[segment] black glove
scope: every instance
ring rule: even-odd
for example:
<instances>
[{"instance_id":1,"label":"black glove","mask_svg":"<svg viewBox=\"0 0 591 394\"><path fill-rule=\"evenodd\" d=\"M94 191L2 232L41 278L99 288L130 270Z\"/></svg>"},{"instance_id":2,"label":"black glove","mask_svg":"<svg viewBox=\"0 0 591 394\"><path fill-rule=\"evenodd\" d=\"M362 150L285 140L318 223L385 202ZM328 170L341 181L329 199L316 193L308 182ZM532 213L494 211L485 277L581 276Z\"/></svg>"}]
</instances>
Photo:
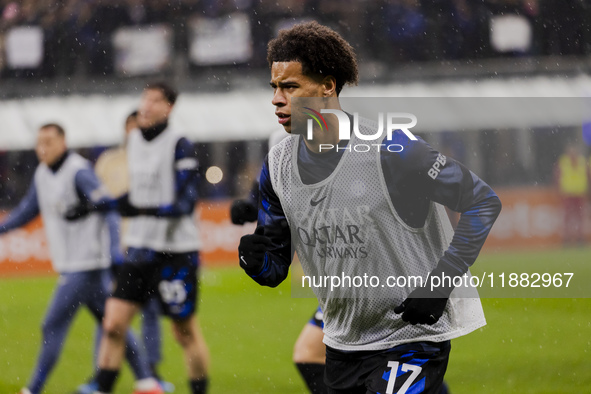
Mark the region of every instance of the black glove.
<instances>
[{"instance_id":1,"label":"black glove","mask_svg":"<svg viewBox=\"0 0 591 394\"><path fill-rule=\"evenodd\" d=\"M265 253L271 244L271 240L267 237L263 235L263 227L257 227L254 234L246 235L241 238L238 250L239 252L240 267L245 270L246 273L251 276L260 273L264 265Z\"/></svg>"},{"instance_id":2,"label":"black glove","mask_svg":"<svg viewBox=\"0 0 591 394\"><path fill-rule=\"evenodd\" d=\"M241 225L247 222L252 222L256 221L258 216L258 212L257 205L253 202L249 200L235 200L231 206L230 214L232 223L237 225Z\"/></svg>"},{"instance_id":3,"label":"black glove","mask_svg":"<svg viewBox=\"0 0 591 394\"><path fill-rule=\"evenodd\" d=\"M118 199L117 200L117 210L122 217L132 217L137 216L141 214L140 209L132 205L130 202L127 194L126 194Z\"/></svg>"},{"instance_id":4,"label":"black glove","mask_svg":"<svg viewBox=\"0 0 591 394\"><path fill-rule=\"evenodd\" d=\"M442 316L451 293L455 289L452 284L455 277L462 274L446 261L442 258L427 278L425 286L413 290L403 302L393 311L398 314L402 313L402 320L411 324L425 324L432 325L436 323ZM431 288L431 277L442 277L445 276L451 276L452 280L442 285Z\"/></svg>"},{"instance_id":5,"label":"black glove","mask_svg":"<svg viewBox=\"0 0 591 394\"><path fill-rule=\"evenodd\" d=\"M425 324L432 325L436 323L443 314L448 298L443 294L437 294L428 287L419 287L410 293L408 297L397 307L393 311L398 314L402 313L402 320L411 324Z\"/></svg>"},{"instance_id":6,"label":"black glove","mask_svg":"<svg viewBox=\"0 0 591 394\"><path fill-rule=\"evenodd\" d=\"M86 204L85 203L81 203L77 205L70 208L66 210L64 217L67 221L74 221L82 218L88 215L91 211L90 207Z\"/></svg>"}]
</instances>

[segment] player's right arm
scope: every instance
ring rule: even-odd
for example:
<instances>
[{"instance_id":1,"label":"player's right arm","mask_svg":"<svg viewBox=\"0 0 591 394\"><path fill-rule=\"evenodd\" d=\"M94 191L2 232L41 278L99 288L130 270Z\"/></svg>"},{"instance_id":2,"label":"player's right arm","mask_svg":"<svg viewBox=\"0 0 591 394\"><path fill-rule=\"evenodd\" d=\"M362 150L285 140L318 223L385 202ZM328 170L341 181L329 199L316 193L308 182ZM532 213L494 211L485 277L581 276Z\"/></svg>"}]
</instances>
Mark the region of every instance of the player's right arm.
<instances>
[{"instance_id":1,"label":"player's right arm","mask_svg":"<svg viewBox=\"0 0 591 394\"><path fill-rule=\"evenodd\" d=\"M0 234L2 234L25 225L34 219L39 213L39 208L36 188L34 183L32 183L24 197L13 211L11 211L7 218L0 223Z\"/></svg>"},{"instance_id":2,"label":"player's right arm","mask_svg":"<svg viewBox=\"0 0 591 394\"><path fill-rule=\"evenodd\" d=\"M291 236L288 224L281 203L274 190L269 176L268 161L266 157L261 173L259 184L259 205L257 229L254 234L242 236L240 243L239 250L240 265L251 278L261 285L273 287L277 286L287 277L292 258Z\"/></svg>"}]
</instances>

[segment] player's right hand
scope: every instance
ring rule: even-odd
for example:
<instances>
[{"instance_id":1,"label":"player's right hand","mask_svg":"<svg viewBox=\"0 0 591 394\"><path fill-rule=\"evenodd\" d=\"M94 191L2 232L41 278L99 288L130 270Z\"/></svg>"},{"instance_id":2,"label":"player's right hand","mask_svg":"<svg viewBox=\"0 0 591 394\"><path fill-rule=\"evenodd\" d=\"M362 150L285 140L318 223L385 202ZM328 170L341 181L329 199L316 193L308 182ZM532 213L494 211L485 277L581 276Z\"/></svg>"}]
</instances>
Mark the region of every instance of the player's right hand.
<instances>
[{"instance_id":1,"label":"player's right hand","mask_svg":"<svg viewBox=\"0 0 591 394\"><path fill-rule=\"evenodd\" d=\"M257 207L255 203L249 200L243 199L245 200L236 200L232 203L230 213L232 223L237 225L241 225L247 222L253 222L257 220L258 215L258 211Z\"/></svg>"},{"instance_id":2,"label":"player's right hand","mask_svg":"<svg viewBox=\"0 0 591 394\"><path fill-rule=\"evenodd\" d=\"M260 273L265 263L265 253L271 244L271 240L267 237L263 235L263 227L257 227L254 234L246 235L241 238L238 250L239 250L239 263L241 268L244 269L247 274L254 275Z\"/></svg>"},{"instance_id":3,"label":"player's right hand","mask_svg":"<svg viewBox=\"0 0 591 394\"><path fill-rule=\"evenodd\" d=\"M64 218L68 221L74 221L82 218L86 216L90 213L90 209L87 204L78 204L78 205L71 207L67 209L64 215Z\"/></svg>"}]
</instances>

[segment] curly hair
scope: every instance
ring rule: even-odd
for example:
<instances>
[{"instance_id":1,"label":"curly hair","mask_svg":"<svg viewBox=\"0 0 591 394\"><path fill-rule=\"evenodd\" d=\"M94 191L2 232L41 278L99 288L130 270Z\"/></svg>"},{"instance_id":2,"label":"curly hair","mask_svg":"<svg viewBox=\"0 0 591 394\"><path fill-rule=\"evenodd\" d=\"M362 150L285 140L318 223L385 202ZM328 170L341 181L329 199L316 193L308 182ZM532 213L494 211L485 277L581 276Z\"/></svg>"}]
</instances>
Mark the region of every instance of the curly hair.
<instances>
[{"instance_id":1,"label":"curly hair","mask_svg":"<svg viewBox=\"0 0 591 394\"><path fill-rule=\"evenodd\" d=\"M356 85L358 81L358 69L356 56L352 47L335 31L314 21L298 24L287 30L281 30L277 38L273 39L268 43L267 58L270 68L274 62L285 62L296 61L301 63L303 75L324 76L332 75L336 80L336 91L338 95L345 84Z\"/></svg>"}]
</instances>

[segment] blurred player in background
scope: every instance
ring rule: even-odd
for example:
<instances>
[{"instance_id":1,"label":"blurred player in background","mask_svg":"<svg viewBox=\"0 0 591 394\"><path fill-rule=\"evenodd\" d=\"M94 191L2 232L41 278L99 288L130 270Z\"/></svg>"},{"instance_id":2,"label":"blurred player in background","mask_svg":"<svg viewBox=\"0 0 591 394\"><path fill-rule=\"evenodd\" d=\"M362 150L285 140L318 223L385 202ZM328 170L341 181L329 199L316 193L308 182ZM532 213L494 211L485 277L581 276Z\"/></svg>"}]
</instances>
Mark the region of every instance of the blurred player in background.
<instances>
[{"instance_id":1,"label":"blurred player in background","mask_svg":"<svg viewBox=\"0 0 591 394\"><path fill-rule=\"evenodd\" d=\"M322 315L322 311L319 306L309 321L302 330L294 345L293 360L297 368L311 393L315 394L326 393L326 387L323 380L324 375L325 357L326 348L322 341L323 337L322 330L324 326ZM241 225L247 222L256 222L258 215L258 196L259 182L255 181L247 199L236 199L232 204L230 213L232 224ZM269 149L276 145L289 135L282 129L275 132L270 136L268 144Z\"/></svg>"},{"instance_id":2,"label":"blurred player in background","mask_svg":"<svg viewBox=\"0 0 591 394\"><path fill-rule=\"evenodd\" d=\"M346 147L361 141L355 136L350 140L339 140L339 130L333 117L326 116L329 124L324 131L316 129L311 139L304 139L302 135L292 135L271 149L265 160L260 179L260 209L256 233L242 237L239 248L240 265L258 284L275 287L287 277L293 254L296 250L306 276L340 277L345 274L374 274L384 282L387 276L460 277L469 272L501 208L499 199L489 186L459 163L438 153L420 139L412 140L398 129L376 149L350 152ZM326 291L320 287L313 287L324 315L324 342L327 346L325 378L329 393L355 394L408 392L441 393L451 347L450 339L469 333L485 324L481 303L471 291L466 299L452 296L453 280L433 289L428 286L388 287L382 294L368 286L347 290ZM268 45L268 61L271 68L271 86L274 90L273 103L278 120L288 133L292 133L293 97L317 97L318 109L340 109L339 94L344 85L357 83L358 75L356 59L352 47L335 32L315 22L308 22L283 31ZM455 235L441 204L462 213ZM375 125L360 119L360 128L367 134L375 135ZM328 246L342 252L328 255ZM319 150L320 144L332 145L332 149ZM314 239L302 236L305 231ZM404 148L390 150L391 146Z\"/></svg>"},{"instance_id":3,"label":"blurred player in background","mask_svg":"<svg viewBox=\"0 0 591 394\"><path fill-rule=\"evenodd\" d=\"M39 129L36 151L40 163L35 172L34 179L25 197L0 225L0 234L25 225L40 214L43 220L54 270L60 274L57 287L42 326L43 337L41 351L32 377L27 388L21 389L21 394L39 394L60 355L66 334L80 306L85 305L100 324L104 314L105 302L109 294L111 277L109 267L112 263L120 263L122 256L119 248L118 215L114 213L94 214L74 223L64 220L63 216L67 209L88 200L97 202L106 197L105 192L95 175L89 162L77 154L67 150L64 128L57 124L46 124ZM127 357L138 380L150 378L149 367L133 336L126 330L127 336L123 335L127 344Z\"/></svg>"},{"instance_id":4,"label":"blurred player in background","mask_svg":"<svg viewBox=\"0 0 591 394\"><path fill-rule=\"evenodd\" d=\"M116 291L107 302L103 336L99 352L98 393L111 393L120 370L123 354L124 340L122 336L140 307L155 295L159 298L163 313L172 319L174 335L184 352L189 378L190 389L193 394L205 393L207 388L208 351L195 315L197 303L199 254L200 243L193 215L197 200L198 164L194 146L179 133L168 127L168 119L177 98L177 92L165 83L151 83L143 90L137 120L139 128L130 131L127 141L127 162L129 174L129 193L108 203L79 207L79 212L73 210L66 215L71 219L75 219L87 210L117 209L122 215L129 217L129 224L123 242L127 247L127 254L124 262L117 271ZM159 385L145 385L139 393L160 394L162 390Z\"/></svg>"},{"instance_id":5,"label":"blurred player in background","mask_svg":"<svg viewBox=\"0 0 591 394\"><path fill-rule=\"evenodd\" d=\"M96 163L95 167L95 171L98 177L106 188L111 196L118 198L127 193L129 189L129 175L127 165L127 155L126 151L127 139L130 132L137 128L137 110L126 117L124 143L120 146L108 150L101 154ZM151 297L149 301L142 307L142 337L152 375L158 379L166 392L173 392L175 387L171 383L163 381L158 372L157 367L161 360L161 331L159 319L160 311L159 303L156 297ZM126 219L121 220L120 233L125 234L128 224ZM125 245L122 245L122 250L126 249Z\"/></svg>"},{"instance_id":6,"label":"blurred player in background","mask_svg":"<svg viewBox=\"0 0 591 394\"><path fill-rule=\"evenodd\" d=\"M591 172L589 166L589 162L577 145L569 144L565 149L564 153L560 156L556 165L555 174L555 180L557 184L560 195L562 199L564 220L563 231L563 243L565 246L572 245L583 245L585 241L584 234L585 210L586 200L589 194L590 187L589 186Z\"/></svg>"}]
</instances>

